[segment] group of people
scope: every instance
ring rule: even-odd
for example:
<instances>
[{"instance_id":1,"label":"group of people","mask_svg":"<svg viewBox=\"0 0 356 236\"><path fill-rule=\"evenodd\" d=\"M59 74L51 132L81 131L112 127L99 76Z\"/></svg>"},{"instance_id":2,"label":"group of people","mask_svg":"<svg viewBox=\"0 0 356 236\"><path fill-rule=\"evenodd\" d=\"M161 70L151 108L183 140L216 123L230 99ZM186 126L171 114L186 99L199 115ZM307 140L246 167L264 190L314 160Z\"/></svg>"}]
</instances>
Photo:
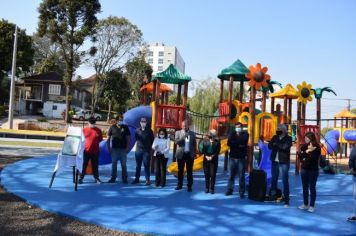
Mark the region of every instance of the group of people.
<instances>
[{"instance_id":1,"label":"group of people","mask_svg":"<svg viewBox=\"0 0 356 236\"><path fill-rule=\"evenodd\" d=\"M197 151L204 155L203 164L205 179L205 193L215 194L215 185L218 166L218 159L221 147L220 141L215 130L210 130L197 145L195 133L189 129L188 121L183 121L181 130L175 132L174 141L177 146L176 155L178 166L178 179L175 191L183 188L184 173L186 169L187 177L187 191L191 193L193 184L193 166ZM143 116L140 121L140 127L135 130L136 148L135 152L136 168L135 177L131 184L140 184L141 165L144 164L145 184L150 185L150 174L151 152L155 158L155 186L165 187L167 164L169 159L170 141L166 129L160 128L156 136L148 125L147 119ZM280 174L283 184L283 196L284 206L288 208L290 201L289 180L290 158L292 143L292 138L289 136L285 125L279 125L268 146L272 151L270 157L272 165L271 171L272 181L269 193L271 200L276 200L278 196L278 179ZM303 191L303 203L298 209L315 212L316 190L316 185L319 173L319 163L321 152L321 148L314 133L308 132L304 138L304 143L297 152L301 165L301 176ZM245 174L249 135L241 123L237 122L234 129L228 136L227 144L230 148L229 155L229 177L225 195L233 195L236 175L240 179L238 192L241 199L245 197ZM128 126L123 123L123 117L119 115L116 119L116 123L111 126L108 132L107 147L112 159L111 177L107 183L115 183L117 178L117 165L119 160L121 164L122 183L128 184L128 178L126 162L130 144L130 132ZM100 130L95 125L95 119L90 117L88 126L84 128L85 144L83 171L78 182L82 184L89 159L92 163L93 175L96 183L100 184L98 169L99 145L103 138ZM356 221L356 148L353 148L350 157L349 165L352 170L355 204L355 216L349 217L349 221Z\"/></svg>"}]
</instances>

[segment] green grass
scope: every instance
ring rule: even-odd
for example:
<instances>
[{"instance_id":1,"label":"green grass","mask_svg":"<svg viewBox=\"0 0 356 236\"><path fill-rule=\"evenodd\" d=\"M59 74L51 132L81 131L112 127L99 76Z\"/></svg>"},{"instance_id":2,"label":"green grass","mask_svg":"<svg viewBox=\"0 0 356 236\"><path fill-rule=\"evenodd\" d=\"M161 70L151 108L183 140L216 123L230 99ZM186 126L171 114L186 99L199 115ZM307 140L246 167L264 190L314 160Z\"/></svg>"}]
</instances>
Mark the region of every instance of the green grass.
<instances>
[{"instance_id":1,"label":"green grass","mask_svg":"<svg viewBox=\"0 0 356 236\"><path fill-rule=\"evenodd\" d=\"M51 148L61 148L62 146L63 145L58 143L54 143L36 142L32 142L20 141L22 142L14 141L0 141L0 145L4 145L19 146L34 147Z\"/></svg>"}]
</instances>

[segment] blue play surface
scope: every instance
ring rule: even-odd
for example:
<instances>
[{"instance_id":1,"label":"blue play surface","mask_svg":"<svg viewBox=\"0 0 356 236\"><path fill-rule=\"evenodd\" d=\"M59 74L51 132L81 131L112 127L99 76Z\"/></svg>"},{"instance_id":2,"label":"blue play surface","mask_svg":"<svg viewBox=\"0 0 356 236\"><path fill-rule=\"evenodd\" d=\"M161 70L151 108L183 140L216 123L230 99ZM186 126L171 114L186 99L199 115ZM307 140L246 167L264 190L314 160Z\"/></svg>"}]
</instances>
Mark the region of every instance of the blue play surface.
<instances>
[{"instance_id":1,"label":"blue play surface","mask_svg":"<svg viewBox=\"0 0 356 236\"><path fill-rule=\"evenodd\" d=\"M343 175L327 175L321 174L317 186L317 200L315 213L310 213L296 209L302 202L301 184L300 176L295 176L292 168L290 174L291 196L291 204L290 208L284 208L282 204L257 202L246 199L240 200L236 192L231 196L224 196L228 175L222 171L223 163L221 158L217 179L216 194L204 194L204 176L202 171L194 172L194 179L193 192L189 193L184 189L180 191L175 191L176 179L171 173L167 177L167 186L163 188L157 188L152 185L148 187L143 184L145 178L141 175L141 184L135 185L122 183L95 185L92 176L86 176L83 185L78 185L78 192L74 191L71 168L57 176L50 190L48 186L56 160L55 156L33 158L21 161L8 166L1 172L1 182L9 192L16 194L30 203L38 206L45 210L68 216L108 228L124 231L162 235L304 235L356 235L356 224L347 222L346 218L352 214L354 204L352 196L351 176ZM135 164L134 157L132 152L128 156L129 178L133 180ZM100 167L100 174L102 181L107 181L110 176L110 165ZM150 180L155 180L153 175Z\"/></svg>"}]
</instances>

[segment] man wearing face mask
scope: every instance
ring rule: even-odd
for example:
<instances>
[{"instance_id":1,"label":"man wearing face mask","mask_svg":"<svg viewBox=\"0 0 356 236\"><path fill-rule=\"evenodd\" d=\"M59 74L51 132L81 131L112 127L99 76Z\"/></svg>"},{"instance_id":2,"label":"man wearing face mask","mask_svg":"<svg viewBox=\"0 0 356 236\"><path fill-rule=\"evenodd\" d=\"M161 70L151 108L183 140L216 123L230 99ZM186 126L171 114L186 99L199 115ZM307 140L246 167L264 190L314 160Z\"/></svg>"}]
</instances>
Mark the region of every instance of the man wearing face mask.
<instances>
[{"instance_id":1,"label":"man wearing face mask","mask_svg":"<svg viewBox=\"0 0 356 236\"><path fill-rule=\"evenodd\" d=\"M127 164L126 166L127 158L127 153L129 149L130 145L130 132L128 126L123 123L123 118L121 114L116 117L116 123L111 126L108 132L107 147L111 156L112 160L112 167L111 178L107 183L115 183L117 175L117 166L118 160L120 160L122 171L122 183L128 183L127 176ZM112 146L110 146L111 144L112 142Z\"/></svg>"},{"instance_id":2,"label":"man wearing face mask","mask_svg":"<svg viewBox=\"0 0 356 236\"><path fill-rule=\"evenodd\" d=\"M269 149L272 150L270 158L272 162L272 168L271 172L272 176L271 191L271 198L274 199L276 198L277 187L279 172L281 172L283 185L283 193L284 197L285 207L289 207L289 178L288 173L290 166L290 151L292 144L292 138L288 135L286 125L280 124L277 129L276 134L272 138L268 145Z\"/></svg>"},{"instance_id":3,"label":"man wearing face mask","mask_svg":"<svg viewBox=\"0 0 356 236\"><path fill-rule=\"evenodd\" d=\"M183 183L184 171L184 167L186 164L187 176L187 191L190 192L192 191L193 177L192 171L193 169L194 160L196 156L196 138L194 132L190 131L187 121L182 121L182 130L176 131L175 136L175 142L177 146L176 156L178 164L178 182L177 186L174 190L178 190L182 189Z\"/></svg>"},{"instance_id":4,"label":"man wearing face mask","mask_svg":"<svg viewBox=\"0 0 356 236\"><path fill-rule=\"evenodd\" d=\"M85 144L83 166L83 170L80 177L79 182L80 185L81 183L82 185L86 170L89 160L91 160L94 179L97 184L100 184L101 182L99 178L98 168L99 152L99 145L102 140L103 140L102 135L102 133L100 129L96 127L96 120L94 117L90 117L88 121L88 125L87 127L83 129L83 131L85 138Z\"/></svg>"},{"instance_id":5,"label":"man wearing face mask","mask_svg":"<svg viewBox=\"0 0 356 236\"><path fill-rule=\"evenodd\" d=\"M135 155L136 163L136 171L135 178L132 184L136 184L139 183L140 176L142 163L143 161L145 173L146 185L150 185L150 167L151 153L151 149L154 139L153 131L151 129L147 124L147 119L143 116L140 121L140 127L135 131L136 147Z\"/></svg>"},{"instance_id":6,"label":"man wearing face mask","mask_svg":"<svg viewBox=\"0 0 356 236\"><path fill-rule=\"evenodd\" d=\"M229 168L230 174L228 182L227 191L225 194L227 196L233 193L234 185L236 174L239 178L239 194L241 199L245 198L244 197L245 189L245 182L246 160L248 143L249 135L246 131L244 131L242 127L242 123L238 122L235 125L235 129L229 135L227 144L230 148L229 157Z\"/></svg>"}]
</instances>

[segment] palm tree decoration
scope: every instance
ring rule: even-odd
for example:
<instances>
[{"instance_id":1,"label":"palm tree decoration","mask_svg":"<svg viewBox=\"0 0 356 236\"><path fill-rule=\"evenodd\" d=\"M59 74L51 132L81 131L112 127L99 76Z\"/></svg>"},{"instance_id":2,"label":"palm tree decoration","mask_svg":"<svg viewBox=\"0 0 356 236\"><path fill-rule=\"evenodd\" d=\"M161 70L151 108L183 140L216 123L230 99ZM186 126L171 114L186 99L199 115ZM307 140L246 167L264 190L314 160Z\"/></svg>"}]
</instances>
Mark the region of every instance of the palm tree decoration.
<instances>
[{"instance_id":1,"label":"palm tree decoration","mask_svg":"<svg viewBox=\"0 0 356 236\"><path fill-rule=\"evenodd\" d=\"M337 94L329 87L323 87L325 88L320 88L312 89L314 92L314 96L317 102L317 125L319 125L320 127L321 113L321 99L324 92L330 92L337 96Z\"/></svg>"},{"instance_id":2,"label":"palm tree decoration","mask_svg":"<svg viewBox=\"0 0 356 236\"><path fill-rule=\"evenodd\" d=\"M267 83L268 85L265 87L261 87L262 89L261 88L262 94L262 112L265 112L266 110L266 106L267 94L268 92L273 93L274 93L274 89L273 85L277 85L281 88L282 88L282 84L276 81L268 80Z\"/></svg>"},{"instance_id":3,"label":"palm tree decoration","mask_svg":"<svg viewBox=\"0 0 356 236\"><path fill-rule=\"evenodd\" d=\"M266 87L262 87L262 92L264 93L271 92L269 93L274 93L274 89L273 85L277 85L281 88L283 87L281 83L276 81L270 80L266 83L268 83L268 86Z\"/></svg>"}]
</instances>

